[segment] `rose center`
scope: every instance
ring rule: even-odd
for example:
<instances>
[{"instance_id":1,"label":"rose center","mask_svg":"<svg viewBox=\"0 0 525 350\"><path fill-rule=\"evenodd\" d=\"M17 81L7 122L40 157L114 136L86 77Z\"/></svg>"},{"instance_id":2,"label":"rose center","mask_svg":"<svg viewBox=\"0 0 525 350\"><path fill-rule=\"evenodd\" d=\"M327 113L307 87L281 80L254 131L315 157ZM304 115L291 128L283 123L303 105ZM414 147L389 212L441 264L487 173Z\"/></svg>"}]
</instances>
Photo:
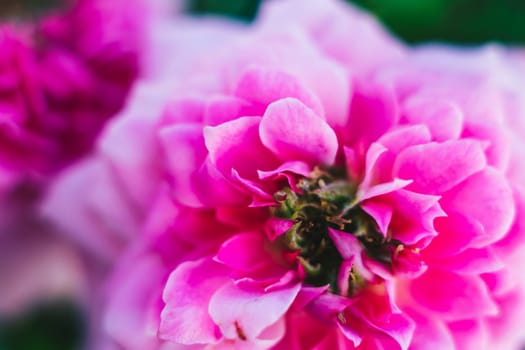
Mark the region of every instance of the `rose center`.
<instances>
[{"instance_id":1,"label":"rose center","mask_svg":"<svg viewBox=\"0 0 525 350\"><path fill-rule=\"evenodd\" d=\"M359 206L356 199L357 186L348 179L344 170L337 168L324 169L316 168L311 174L309 178L303 178L297 182L296 188L285 187L274 195L278 205L273 208L273 215L277 217L292 220L296 223L279 238L279 243L289 251L297 253L297 258L305 272L305 283L315 286L329 285L331 292L341 294L338 275L343 259L329 233L330 228L355 236L362 247L363 251L368 257L389 267L392 263L392 254L402 243L386 237L380 231L374 219ZM353 266L348 277L349 281L348 297L354 295L365 283L359 271Z\"/></svg>"}]
</instances>

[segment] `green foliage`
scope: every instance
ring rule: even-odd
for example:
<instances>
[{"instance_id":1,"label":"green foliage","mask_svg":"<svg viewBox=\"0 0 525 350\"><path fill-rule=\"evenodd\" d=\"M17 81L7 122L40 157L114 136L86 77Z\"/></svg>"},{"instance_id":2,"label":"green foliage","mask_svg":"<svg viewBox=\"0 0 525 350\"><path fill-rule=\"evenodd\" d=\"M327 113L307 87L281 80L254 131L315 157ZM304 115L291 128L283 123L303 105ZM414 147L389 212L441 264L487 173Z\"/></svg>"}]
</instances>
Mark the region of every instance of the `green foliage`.
<instances>
[{"instance_id":1,"label":"green foliage","mask_svg":"<svg viewBox=\"0 0 525 350\"><path fill-rule=\"evenodd\" d=\"M218 14L246 20L252 20L256 14L261 0L191 0L188 7L190 12L196 14Z\"/></svg>"},{"instance_id":2,"label":"green foliage","mask_svg":"<svg viewBox=\"0 0 525 350\"><path fill-rule=\"evenodd\" d=\"M433 40L447 41L461 43L480 43L490 41L496 41L519 44L525 44L525 1L517 0L352 0L357 4L369 10L377 16L394 32L407 41L414 42Z\"/></svg>"},{"instance_id":3,"label":"green foliage","mask_svg":"<svg viewBox=\"0 0 525 350\"><path fill-rule=\"evenodd\" d=\"M74 303L66 301L57 301L48 303L37 305L24 314L15 316L14 318L0 320L0 350L77 350L82 348L82 343L84 339L84 332L85 326L82 313Z\"/></svg>"},{"instance_id":4,"label":"green foliage","mask_svg":"<svg viewBox=\"0 0 525 350\"><path fill-rule=\"evenodd\" d=\"M490 41L498 41L517 44L525 44L525 1L521 0L346 0L367 9L379 18L397 35L408 42L418 42L436 40L460 43L478 43ZM190 0L189 8L191 12L199 14L212 13L249 20L254 18L261 0Z\"/></svg>"}]
</instances>

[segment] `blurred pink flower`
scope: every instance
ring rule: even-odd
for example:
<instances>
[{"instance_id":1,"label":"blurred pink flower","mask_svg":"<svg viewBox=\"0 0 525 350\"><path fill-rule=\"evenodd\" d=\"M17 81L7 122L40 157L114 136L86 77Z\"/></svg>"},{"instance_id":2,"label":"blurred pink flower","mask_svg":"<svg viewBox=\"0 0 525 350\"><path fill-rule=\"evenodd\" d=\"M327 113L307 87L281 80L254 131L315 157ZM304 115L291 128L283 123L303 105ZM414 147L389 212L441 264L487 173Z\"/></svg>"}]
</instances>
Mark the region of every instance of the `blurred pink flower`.
<instances>
[{"instance_id":1,"label":"blurred pink flower","mask_svg":"<svg viewBox=\"0 0 525 350\"><path fill-rule=\"evenodd\" d=\"M151 10L140 0L115 2L80 0L76 2L67 2L71 7L40 19L42 23L20 22L0 24L0 269L1 291L0 313L3 319L7 314L22 313L35 304L58 298L71 298L84 306L94 299L92 280L94 275L98 275L98 262L90 261L89 269L84 265L85 257L65 238L58 235L54 227L44 220L36 208L48 185L59 170L77 161L91 150L104 124L119 111L140 72L143 46L143 35Z\"/></svg>"},{"instance_id":2,"label":"blurred pink flower","mask_svg":"<svg viewBox=\"0 0 525 350\"><path fill-rule=\"evenodd\" d=\"M1 85L0 89L1 125L0 161L3 167L15 173L20 178L30 175L48 175L77 159L90 150L95 139L105 123L121 108L133 82L139 73L144 31L148 17L147 7L139 0L131 2L107 2L95 0L80 0L72 4L71 8L43 18L41 24L3 25L0 31L0 46L3 53L0 65Z\"/></svg>"},{"instance_id":3,"label":"blurred pink flower","mask_svg":"<svg viewBox=\"0 0 525 350\"><path fill-rule=\"evenodd\" d=\"M103 251L110 260L130 241L106 289L108 296L103 328L117 345L127 349L441 349L517 348L525 336L519 328L524 316L522 278L518 269L522 262L525 209L524 160L521 154L525 73L502 49L490 48L469 52L448 48L407 49L386 34L370 17L336 2L289 2L267 4L254 28L236 32L216 23L200 30L188 23L164 34L158 42L189 45L180 63L170 63L163 55L150 54L151 62L162 62L140 86L124 113L107 130L96 153L86 164L72 169L55 185L43 210L95 251ZM201 46L196 39L200 34L209 39ZM162 77L162 71L178 73Z\"/></svg>"},{"instance_id":4,"label":"blurred pink flower","mask_svg":"<svg viewBox=\"0 0 525 350\"><path fill-rule=\"evenodd\" d=\"M151 204L165 189L163 161L160 157L161 146L157 137L159 118L172 95L189 88L184 81L184 87L179 86L179 80L172 78L190 73L192 68L207 69L205 61L200 65L199 57L209 57L217 53L220 47L242 35L239 25L211 19L196 21L183 18L159 18L151 23L146 33L148 46L145 53L144 74L135 86L123 109L107 126L99 139L94 152L83 160L67 169L54 179L42 207L43 214L92 255L107 262L114 261L126 246L140 235L151 208ZM173 55L177 55L177 60L172 59Z\"/></svg>"}]
</instances>

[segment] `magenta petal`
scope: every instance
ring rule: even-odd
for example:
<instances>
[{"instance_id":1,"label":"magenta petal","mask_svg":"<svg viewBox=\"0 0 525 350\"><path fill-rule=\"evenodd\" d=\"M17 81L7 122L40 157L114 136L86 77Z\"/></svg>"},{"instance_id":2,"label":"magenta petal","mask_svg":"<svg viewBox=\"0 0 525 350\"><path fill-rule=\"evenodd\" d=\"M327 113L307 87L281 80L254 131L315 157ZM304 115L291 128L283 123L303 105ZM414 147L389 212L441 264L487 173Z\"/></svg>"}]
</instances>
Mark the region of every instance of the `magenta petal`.
<instances>
[{"instance_id":1,"label":"magenta petal","mask_svg":"<svg viewBox=\"0 0 525 350\"><path fill-rule=\"evenodd\" d=\"M202 126L199 124L177 124L164 128L160 132L160 137L168 169L171 179L171 184L173 189L177 195L177 200L186 205L193 206L197 206L201 203L193 188L193 184L195 173L199 170L207 156L207 151L204 144L204 139L202 133Z\"/></svg>"},{"instance_id":2,"label":"magenta petal","mask_svg":"<svg viewBox=\"0 0 525 350\"><path fill-rule=\"evenodd\" d=\"M267 264L269 257L264 248L265 237L261 234L257 233L241 233L232 237L222 244L214 260L225 265L234 270L247 271L252 271L260 268Z\"/></svg>"},{"instance_id":3,"label":"magenta petal","mask_svg":"<svg viewBox=\"0 0 525 350\"><path fill-rule=\"evenodd\" d=\"M258 171L259 179L268 179L286 172L289 172L293 174L302 176L306 177L310 176L311 170L312 172L312 167L305 163L301 161L287 161L274 170L266 171Z\"/></svg>"},{"instance_id":4,"label":"magenta petal","mask_svg":"<svg viewBox=\"0 0 525 350\"><path fill-rule=\"evenodd\" d=\"M257 207L264 206L275 205L275 201L272 195L262 187L260 183L253 181L248 180L242 177L235 169L231 169L231 178L238 186L242 190L252 196L250 207Z\"/></svg>"},{"instance_id":5,"label":"magenta petal","mask_svg":"<svg viewBox=\"0 0 525 350\"><path fill-rule=\"evenodd\" d=\"M161 125L172 125L182 123L197 123L201 124L203 120L204 106L204 99L197 97L187 97L171 102L166 106L162 115Z\"/></svg>"},{"instance_id":6,"label":"magenta petal","mask_svg":"<svg viewBox=\"0 0 525 350\"><path fill-rule=\"evenodd\" d=\"M431 132L434 140L439 141L444 141L450 139L455 139L459 137L462 131L463 123L463 114L459 107L455 104L445 100L442 101L428 98L416 98L408 101L404 107L404 116L412 124L421 123L427 125Z\"/></svg>"},{"instance_id":7,"label":"magenta petal","mask_svg":"<svg viewBox=\"0 0 525 350\"><path fill-rule=\"evenodd\" d=\"M517 282L513 272L508 269L503 269L503 270L487 273L485 273L481 276L489 289L493 295L502 295L508 293L516 287Z\"/></svg>"},{"instance_id":8,"label":"magenta petal","mask_svg":"<svg viewBox=\"0 0 525 350\"><path fill-rule=\"evenodd\" d=\"M411 125L407 126L403 126L390 131L376 141L381 144L394 154L398 154L405 148L416 145L425 144L431 141L431 136L427 127L423 125Z\"/></svg>"},{"instance_id":9,"label":"magenta petal","mask_svg":"<svg viewBox=\"0 0 525 350\"><path fill-rule=\"evenodd\" d=\"M329 236L333 241L337 249L341 255L345 260L349 260L355 257L359 257L364 249L361 244L357 238L353 235L349 233L329 228Z\"/></svg>"},{"instance_id":10,"label":"magenta petal","mask_svg":"<svg viewBox=\"0 0 525 350\"><path fill-rule=\"evenodd\" d=\"M470 248L456 255L447 257L444 259L438 259L429 261L429 265L431 265L452 271L462 274L478 274L497 271L503 269L505 266L503 262L498 257L490 248L484 248L478 249Z\"/></svg>"},{"instance_id":11,"label":"magenta petal","mask_svg":"<svg viewBox=\"0 0 525 350\"><path fill-rule=\"evenodd\" d=\"M219 171L208 156L201 167L191 179L192 188L201 202L202 206L211 207L230 205L245 205L249 203L250 199L248 195L236 186Z\"/></svg>"},{"instance_id":12,"label":"magenta petal","mask_svg":"<svg viewBox=\"0 0 525 350\"><path fill-rule=\"evenodd\" d=\"M364 172L363 168L364 168L363 160L358 156L358 152L354 149L349 147L343 146L343 150L345 159L346 168L349 178L356 182L362 181L362 176Z\"/></svg>"},{"instance_id":13,"label":"magenta petal","mask_svg":"<svg viewBox=\"0 0 525 350\"><path fill-rule=\"evenodd\" d=\"M122 184L108 165L102 158L88 158L63 173L48 190L47 197L41 207L42 212L48 219L52 219L56 227L68 233L69 238L85 248L96 257L110 262L117 257L128 240L139 236L138 228L140 224L134 210L135 201L129 201L129 193L124 190ZM82 203L78 202L80 198L84 199ZM112 203L111 207L105 204Z\"/></svg>"},{"instance_id":14,"label":"magenta petal","mask_svg":"<svg viewBox=\"0 0 525 350\"><path fill-rule=\"evenodd\" d=\"M275 217L270 217L267 221L265 225L265 232L268 238L272 241L283 234L291 228L295 224L295 220L283 219Z\"/></svg>"},{"instance_id":15,"label":"magenta petal","mask_svg":"<svg viewBox=\"0 0 525 350\"><path fill-rule=\"evenodd\" d=\"M381 86L369 84L360 83L357 87L352 99L349 119L347 126L347 135L345 135L345 144L355 145L361 143L367 146L397 123L399 116L398 111L398 107L394 93L390 90Z\"/></svg>"},{"instance_id":16,"label":"magenta petal","mask_svg":"<svg viewBox=\"0 0 525 350\"><path fill-rule=\"evenodd\" d=\"M370 187L366 187L358 189L357 198L361 201L365 201L369 199L393 192L404 188L411 184L413 180L404 180L396 178L393 181L385 183L378 184Z\"/></svg>"},{"instance_id":17,"label":"magenta petal","mask_svg":"<svg viewBox=\"0 0 525 350\"><path fill-rule=\"evenodd\" d=\"M300 100L303 104L311 109L320 117L324 117L324 112L320 101L313 93L305 88L294 76L284 72L272 69L257 67L252 67L247 70L240 79L236 88L235 95L254 104L257 112L262 113L267 106L275 101L290 97Z\"/></svg>"},{"instance_id":18,"label":"magenta petal","mask_svg":"<svg viewBox=\"0 0 525 350\"><path fill-rule=\"evenodd\" d=\"M265 170L274 169L277 165L276 159L272 155L261 142L259 136L259 125L261 122L261 117L242 117L219 125L215 127L204 127L204 133L205 143L212 161L216 165L218 170L228 178L231 174L231 169L235 169L244 179L257 179L257 170Z\"/></svg>"},{"instance_id":19,"label":"magenta petal","mask_svg":"<svg viewBox=\"0 0 525 350\"><path fill-rule=\"evenodd\" d=\"M378 226L381 233L386 237L388 232L388 228L392 217L393 210L390 206L379 203L369 201L361 204L361 208L373 218Z\"/></svg>"},{"instance_id":20,"label":"magenta petal","mask_svg":"<svg viewBox=\"0 0 525 350\"><path fill-rule=\"evenodd\" d=\"M346 70L338 64L334 62L326 60L319 60L316 64L314 70L310 65L301 72L301 76L310 89L314 92L321 102L323 107L326 120L333 128L345 127L349 115L350 101L352 93L351 81ZM308 60L304 58L301 60L305 61Z\"/></svg>"},{"instance_id":21,"label":"magenta petal","mask_svg":"<svg viewBox=\"0 0 525 350\"><path fill-rule=\"evenodd\" d=\"M382 154L383 154L388 150L384 146L378 143L373 143L368 149L366 154L365 167L365 174L363 179L359 187L366 189L375 184L376 184L377 172L375 168L378 161Z\"/></svg>"},{"instance_id":22,"label":"magenta petal","mask_svg":"<svg viewBox=\"0 0 525 350\"><path fill-rule=\"evenodd\" d=\"M415 328L415 324L413 320L402 314L391 314L387 322L374 324L369 324L375 327L379 331L383 332L393 338L399 345L402 350L406 350L409 348Z\"/></svg>"},{"instance_id":23,"label":"magenta petal","mask_svg":"<svg viewBox=\"0 0 525 350\"><path fill-rule=\"evenodd\" d=\"M337 325L342 334L346 337L345 338L352 342L353 346L357 347L361 344L363 339L359 332L347 325L343 325L342 323L338 322Z\"/></svg>"},{"instance_id":24,"label":"magenta petal","mask_svg":"<svg viewBox=\"0 0 525 350\"><path fill-rule=\"evenodd\" d=\"M161 102L151 103L147 102L147 106L137 106L137 115L115 119L113 123L106 128L104 137L100 138L98 146L105 160L110 163L123 187L126 192L137 205L144 205L150 201L158 187L159 165L159 150L156 125L157 121L153 118L139 117L143 114L148 115L155 115L160 107L154 107Z\"/></svg>"},{"instance_id":25,"label":"magenta petal","mask_svg":"<svg viewBox=\"0 0 525 350\"><path fill-rule=\"evenodd\" d=\"M417 278L429 268L426 263L422 258L419 250L415 249L408 248L404 248L400 250L397 250L393 256L392 269L395 273L396 276L400 277Z\"/></svg>"},{"instance_id":26,"label":"magenta petal","mask_svg":"<svg viewBox=\"0 0 525 350\"><path fill-rule=\"evenodd\" d=\"M416 326L410 346L410 350L426 350L449 349L453 349L455 348L453 339L451 333L446 326L445 323L438 319L424 315L418 314L414 312L410 312L410 317L415 321Z\"/></svg>"},{"instance_id":27,"label":"magenta petal","mask_svg":"<svg viewBox=\"0 0 525 350\"><path fill-rule=\"evenodd\" d=\"M460 214L452 212L448 212L446 217L437 218L434 222L436 230L438 234L424 251L424 255L428 258L436 257L437 258L443 258L452 255L454 255L468 248L475 239L476 237L484 235L484 230L482 225L478 222L467 218Z\"/></svg>"},{"instance_id":28,"label":"magenta petal","mask_svg":"<svg viewBox=\"0 0 525 350\"><path fill-rule=\"evenodd\" d=\"M156 257L142 257L134 262L132 274L121 274L111 283L116 285L112 289L110 301L106 307L103 322L104 332L110 334L113 339L126 348L135 348L152 349L158 344L157 333L159 325L159 314L162 307L161 294L166 272L161 262Z\"/></svg>"},{"instance_id":29,"label":"magenta petal","mask_svg":"<svg viewBox=\"0 0 525 350\"><path fill-rule=\"evenodd\" d=\"M334 294L330 293L325 293L320 295L310 303L307 307L308 312L315 316L315 317L325 321L334 321L338 313L342 312L355 302L354 300Z\"/></svg>"},{"instance_id":30,"label":"magenta petal","mask_svg":"<svg viewBox=\"0 0 525 350\"><path fill-rule=\"evenodd\" d=\"M392 153L397 154L408 147L429 143L431 139L430 132L425 125L404 125L392 130L380 137L377 141L385 147Z\"/></svg>"},{"instance_id":31,"label":"magenta petal","mask_svg":"<svg viewBox=\"0 0 525 350\"><path fill-rule=\"evenodd\" d=\"M327 286L316 287L302 286L300 291L297 296L292 306L293 310L300 311L305 307L311 302L316 299L327 291L330 285L325 285Z\"/></svg>"},{"instance_id":32,"label":"magenta petal","mask_svg":"<svg viewBox=\"0 0 525 350\"><path fill-rule=\"evenodd\" d=\"M229 281L226 268L208 258L182 263L173 271L169 278L164 291L163 298L166 304L161 314L161 321L159 332L160 338L183 344L195 344L212 343L218 340L215 325L206 308L216 290Z\"/></svg>"},{"instance_id":33,"label":"magenta petal","mask_svg":"<svg viewBox=\"0 0 525 350\"><path fill-rule=\"evenodd\" d=\"M215 126L237 118L242 116L245 109L249 107L249 103L243 99L231 96L225 96L219 95L211 98L207 103L204 113L204 125Z\"/></svg>"},{"instance_id":34,"label":"magenta petal","mask_svg":"<svg viewBox=\"0 0 525 350\"><path fill-rule=\"evenodd\" d=\"M390 204L394 210L394 212L390 226L394 238L395 238L406 244L415 244L423 239L436 236L437 234L434 228L434 222L436 218L445 215L438 204L439 196L434 196L421 194L403 189L386 195L385 198Z\"/></svg>"},{"instance_id":35,"label":"magenta petal","mask_svg":"<svg viewBox=\"0 0 525 350\"><path fill-rule=\"evenodd\" d=\"M454 337L455 345L457 349L474 349L479 348L481 344L488 344L489 336L489 331L486 327L485 323L478 320L465 320L463 321L452 322L447 325Z\"/></svg>"},{"instance_id":36,"label":"magenta petal","mask_svg":"<svg viewBox=\"0 0 525 350\"><path fill-rule=\"evenodd\" d=\"M266 293L253 290L243 290L232 283L228 283L218 290L211 299L209 306L209 314L214 321L219 327L224 337L230 339L255 339L268 327L275 323L283 316L292 304L300 289L301 285L296 284L289 287ZM193 319L191 323L195 326Z\"/></svg>"},{"instance_id":37,"label":"magenta petal","mask_svg":"<svg viewBox=\"0 0 525 350\"><path fill-rule=\"evenodd\" d=\"M297 99L290 98L286 98L273 103L269 105L263 117L260 127L260 136L263 144L271 150L276 156L285 161L290 160L301 160L310 164L321 165L330 165L334 162L338 147L338 142L335 133L327 123L323 120L312 110Z\"/></svg>"},{"instance_id":38,"label":"magenta petal","mask_svg":"<svg viewBox=\"0 0 525 350\"><path fill-rule=\"evenodd\" d=\"M495 246L495 251L502 256L507 256L511 255L515 252L520 250L522 246L522 242L525 242L525 193L523 189L513 188L513 192L516 209L516 216L511 228L504 238L498 241Z\"/></svg>"},{"instance_id":39,"label":"magenta petal","mask_svg":"<svg viewBox=\"0 0 525 350\"><path fill-rule=\"evenodd\" d=\"M473 243L477 248L494 242L502 238L509 230L512 224L515 214L515 208L512 191L503 174L490 166L484 170L473 175L444 195L441 201L444 210L458 212L471 219L478 221L484 227L484 235L476 237Z\"/></svg>"},{"instance_id":40,"label":"magenta petal","mask_svg":"<svg viewBox=\"0 0 525 350\"><path fill-rule=\"evenodd\" d=\"M354 264L354 259L352 258L353 259L345 260L340 264L337 281L339 289L339 293L342 295L348 295L348 293L350 285L350 275L352 268Z\"/></svg>"},{"instance_id":41,"label":"magenta petal","mask_svg":"<svg viewBox=\"0 0 525 350\"><path fill-rule=\"evenodd\" d=\"M366 267L364 266L363 257L363 248L360 242L354 235L341 231L329 228L329 235L343 259L350 262L343 265L339 277L341 278L343 273L347 272L351 263L360 273L365 279L372 279L373 277Z\"/></svg>"},{"instance_id":42,"label":"magenta petal","mask_svg":"<svg viewBox=\"0 0 525 350\"><path fill-rule=\"evenodd\" d=\"M242 272L238 277L234 273L232 277L234 280L235 285L245 290L255 290L267 292L270 292L281 289L285 287L289 287L291 283L297 280L297 272L293 270L286 270L275 265L273 266L267 266L268 268L261 271L257 271L254 273L255 277L242 277Z\"/></svg>"},{"instance_id":43,"label":"magenta petal","mask_svg":"<svg viewBox=\"0 0 525 350\"><path fill-rule=\"evenodd\" d=\"M261 180L273 180L274 182L280 178L284 178L287 180L288 184L293 191L299 192L297 185L298 179L301 177L309 177L312 171L312 168L313 167L302 161L288 161L280 165L277 169L268 171L258 171L258 175Z\"/></svg>"},{"instance_id":44,"label":"magenta petal","mask_svg":"<svg viewBox=\"0 0 525 350\"><path fill-rule=\"evenodd\" d=\"M470 140L454 140L441 143L430 143L407 148L399 154L394 164L393 171L394 176L415 181L408 187L413 191L430 194L440 194L450 189L474 173L483 169L486 165L486 161L483 150L478 141Z\"/></svg>"},{"instance_id":45,"label":"magenta petal","mask_svg":"<svg viewBox=\"0 0 525 350\"><path fill-rule=\"evenodd\" d=\"M438 317L449 321L466 319L492 315L498 314L498 307L492 299L485 284L479 276L462 276L452 272L441 270L429 269L421 276L412 282L410 287L411 293L415 301Z\"/></svg>"}]
</instances>

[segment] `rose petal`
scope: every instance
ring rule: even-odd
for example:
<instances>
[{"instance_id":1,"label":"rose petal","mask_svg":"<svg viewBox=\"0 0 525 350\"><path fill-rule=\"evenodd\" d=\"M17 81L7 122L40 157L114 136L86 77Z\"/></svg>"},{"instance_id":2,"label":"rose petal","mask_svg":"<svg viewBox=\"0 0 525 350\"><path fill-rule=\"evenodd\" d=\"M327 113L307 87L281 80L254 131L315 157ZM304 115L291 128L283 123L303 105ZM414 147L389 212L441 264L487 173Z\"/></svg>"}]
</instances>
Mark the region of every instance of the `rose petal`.
<instances>
[{"instance_id":1,"label":"rose petal","mask_svg":"<svg viewBox=\"0 0 525 350\"><path fill-rule=\"evenodd\" d=\"M456 255L446 257L446 259L437 259L427 262L431 265L456 272L462 274L471 274L471 275L497 271L505 267L505 265L490 248L476 249L472 248L464 251Z\"/></svg>"},{"instance_id":2,"label":"rose petal","mask_svg":"<svg viewBox=\"0 0 525 350\"><path fill-rule=\"evenodd\" d=\"M364 249L361 244L357 238L353 235L349 233L329 228L329 236L333 241L337 249L341 255L345 260L349 260L355 257L359 257Z\"/></svg>"},{"instance_id":3,"label":"rose petal","mask_svg":"<svg viewBox=\"0 0 525 350\"><path fill-rule=\"evenodd\" d=\"M449 212L446 217L439 217L434 221L434 225L438 234L427 248L423 252L424 256L428 258L436 257L439 258L444 258L461 252L468 248L475 239L476 237L484 235L484 230L482 225L477 221L467 218L460 214L453 212Z\"/></svg>"},{"instance_id":4,"label":"rose petal","mask_svg":"<svg viewBox=\"0 0 525 350\"><path fill-rule=\"evenodd\" d=\"M304 309L308 304L316 299L321 295L328 291L329 285L318 287L302 286L300 291L297 296L292 306L293 310L298 312Z\"/></svg>"},{"instance_id":5,"label":"rose petal","mask_svg":"<svg viewBox=\"0 0 525 350\"><path fill-rule=\"evenodd\" d=\"M205 143L212 161L218 167L216 168L228 178L231 173L231 169L235 169L243 178L253 180L257 179L257 170L266 170L275 169L277 165L276 159L261 142L259 135L259 125L261 122L261 117L242 117L213 127L208 126L204 128L204 135Z\"/></svg>"},{"instance_id":6,"label":"rose petal","mask_svg":"<svg viewBox=\"0 0 525 350\"><path fill-rule=\"evenodd\" d=\"M285 161L290 160L301 160L314 165L330 165L334 162L338 147L338 142L335 134L328 124L317 116L314 111L310 109L298 100L289 98L272 103L267 109L260 124L260 136L263 144L271 150L276 156Z\"/></svg>"},{"instance_id":7,"label":"rose petal","mask_svg":"<svg viewBox=\"0 0 525 350\"><path fill-rule=\"evenodd\" d=\"M454 349L454 341L450 332L444 322L436 318L414 312L410 312L409 315L415 322L416 326L410 346L410 350L425 350L448 349Z\"/></svg>"},{"instance_id":8,"label":"rose petal","mask_svg":"<svg viewBox=\"0 0 525 350\"><path fill-rule=\"evenodd\" d=\"M403 114L408 121L413 124L422 123L428 127L434 140L439 141L443 141L451 139L457 139L461 133L463 125L463 114L460 108L454 103L444 100L439 100L428 98L411 98L403 105Z\"/></svg>"},{"instance_id":9,"label":"rose petal","mask_svg":"<svg viewBox=\"0 0 525 350\"><path fill-rule=\"evenodd\" d=\"M242 233L233 236L221 245L217 254L214 258L214 260L225 265L234 270L249 271L256 270L268 264L269 255L264 248L264 237L262 234L254 233Z\"/></svg>"},{"instance_id":10,"label":"rose petal","mask_svg":"<svg viewBox=\"0 0 525 350\"><path fill-rule=\"evenodd\" d=\"M181 123L201 123L203 119L205 102L204 98L194 97L186 97L188 98L179 99L175 101L169 102L166 106L161 118L161 125L171 125Z\"/></svg>"},{"instance_id":11,"label":"rose petal","mask_svg":"<svg viewBox=\"0 0 525 350\"><path fill-rule=\"evenodd\" d=\"M392 218L393 211L391 207L380 203L376 203L372 201L369 201L361 204L361 208L372 217L378 226L381 233L386 237L388 232L388 227Z\"/></svg>"},{"instance_id":12,"label":"rose petal","mask_svg":"<svg viewBox=\"0 0 525 350\"><path fill-rule=\"evenodd\" d=\"M206 305L211 304L212 297L218 288L228 282L227 269L208 258L181 263L171 274L167 282L163 295L163 299L166 304L161 314L161 321L159 332L160 338L183 344L202 344L214 342L218 340L215 329L215 324L209 314Z\"/></svg>"},{"instance_id":13,"label":"rose petal","mask_svg":"<svg viewBox=\"0 0 525 350\"><path fill-rule=\"evenodd\" d=\"M232 96L213 96L207 103L204 113L204 125L215 126L248 114L246 110L247 110L250 104L243 99Z\"/></svg>"},{"instance_id":14,"label":"rose petal","mask_svg":"<svg viewBox=\"0 0 525 350\"><path fill-rule=\"evenodd\" d=\"M512 224L515 214L515 209L512 191L503 174L491 167L488 168L473 175L444 195L440 202L446 212L453 211L458 212L467 217L478 221L484 227L484 236L476 236L473 243L475 247L480 247L494 242L502 238L509 230Z\"/></svg>"},{"instance_id":15,"label":"rose petal","mask_svg":"<svg viewBox=\"0 0 525 350\"><path fill-rule=\"evenodd\" d=\"M431 136L428 128L424 125L411 125L407 126L402 126L396 129L389 131L376 141L381 144L394 154L398 154L403 150L408 147L427 143L431 141Z\"/></svg>"},{"instance_id":16,"label":"rose petal","mask_svg":"<svg viewBox=\"0 0 525 350\"><path fill-rule=\"evenodd\" d=\"M458 184L474 173L483 169L486 165L486 161L483 150L478 142L471 140L454 140L441 143L432 143L409 147L402 151L396 158L393 168L393 172L394 176L404 179L412 179L413 183L407 188L417 192L429 194L440 194L450 189Z\"/></svg>"},{"instance_id":17,"label":"rose petal","mask_svg":"<svg viewBox=\"0 0 525 350\"><path fill-rule=\"evenodd\" d=\"M467 320L463 321L450 322L448 326L454 337L454 341L456 349L466 349L479 348L481 344L488 344L488 331L483 324L483 323L477 320Z\"/></svg>"},{"instance_id":18,"label":"rose petal","mask_svg":"<svg viewBox=\"0 0 525 350\"><path fill-rule=\"evenodd\" d=\"M205 147L202 131L202 126L199 124L176 124L172 126L164 128L160 132L160 139L162 144L168 170L172 180L171 184L173 189L177 195L177 200L186 205L193 206L199 206L201 202L197 195L193 189L193 184L195 173L199 170L207 156L207 151Z\"/></svg>"},{"instance_id":19,"label":"rose petal","mask_svg":"<svg viewBox=\"0 0 525 350\"><path fill-rule=\"evenodd\" d=\"M429 269L421 276L412 282L410 288L413 298L423 307L437 316L450 321L481 317L491 315L496 315L498 312L498 307L490 296L486 286L479 276L464 276L448 271L433 269Z\"/></svg>"},{"instance_id":20,"label":"rose petal","mask_svg":"<svg viewBox=\"0 0 525 350\"><path fill-rule=\"evenodd\" d=\"M360 83L356 87L351 104L350 115L346 129L347 133L344 138L345 144L354 145L362 142L366 147L394 125L396 124L399 117L397 101L392 91L379 85Z\"/></svg>"},{"instance_id":21,"label":"rose petal","mask_svg":"<svg viewBox=\"0 0 525 350\"><path fill-rule=\"evenodd\" d=\"M266 293L252 290L243 290L232 283L228 283L219 289L212 297L209 306L209 314L214 321L219 327L224 337L231 339L255 339L268 327L276 322L284 315L291 305L300 290L301 284L296 284L289 287ZM193 326L195 326L193 319L192 321Z\"/></svg>"},{"instance_id":22,"label":"rose petal","mask_svg":"<svg viewBox=\"0 0 525 350\"><path fill-rule=\"evenodd\" d=\"M278 100L291 97L296 98L315 112L318 117L324 117L324 112L321 103L315 95L301 84L296 77L288 73L273 69L258 67L252 67L247 69L240 79L236 88L235 95L254 104L255 112L263 113L266 107L270 104Z\"/></svg>"}]
</instances>

